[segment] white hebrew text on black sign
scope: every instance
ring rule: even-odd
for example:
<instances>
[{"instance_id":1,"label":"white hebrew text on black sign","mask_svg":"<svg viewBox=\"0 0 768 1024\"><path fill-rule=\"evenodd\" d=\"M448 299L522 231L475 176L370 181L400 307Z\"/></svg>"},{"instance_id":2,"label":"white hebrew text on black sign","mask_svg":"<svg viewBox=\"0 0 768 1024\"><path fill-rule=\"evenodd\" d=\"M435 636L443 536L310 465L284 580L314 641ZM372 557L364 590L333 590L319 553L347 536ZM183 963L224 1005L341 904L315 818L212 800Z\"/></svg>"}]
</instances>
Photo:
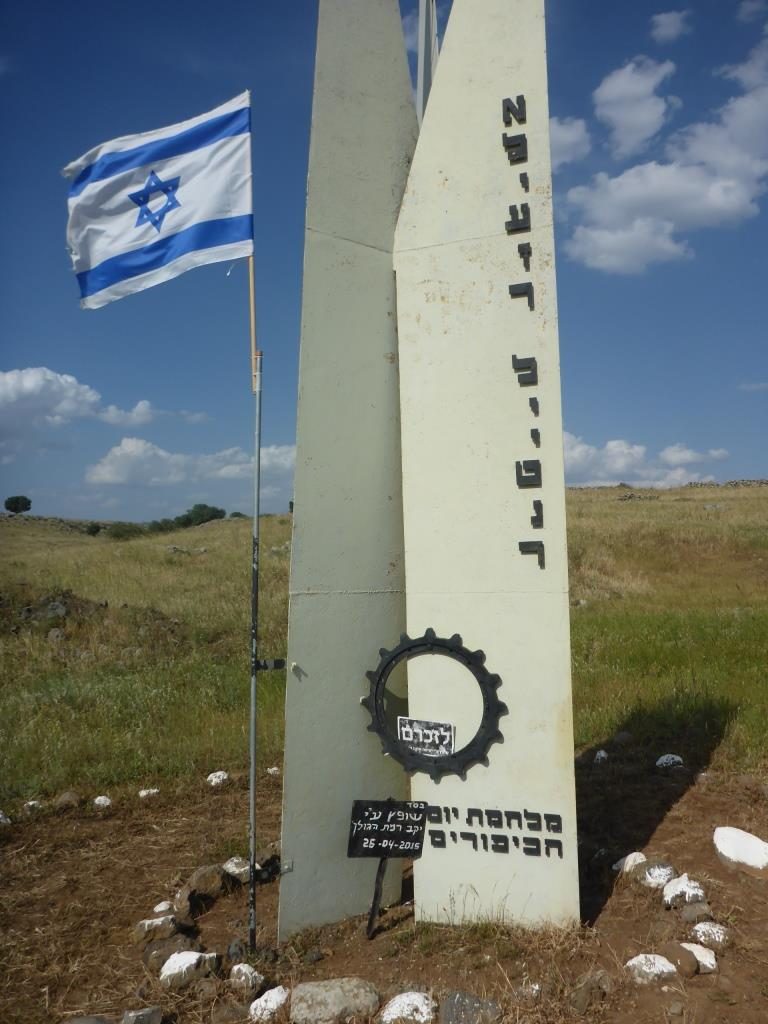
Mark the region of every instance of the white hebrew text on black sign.
<instances>
[{"instance_id":1,"label":"white hebrew text on black sign","mask_svg":"<svg viewBox=\"0 0 768 1024\"><path fill-rule=\"evenodd\" d=\"M379 858L405 857L416 858L421 856L424 841L427 807L427 802L400 802L392 800L375 801L354 801L352 810L347 857L370 857Z\"/></svg>"},{"instance_id":2,"label":"white hebrew text on black sign","mask_svg":"<svg viewBox=\"0 0 768 1024\"><path fill-rule=\"evenodd\" d=\"M445 723L426 721L398 716L398 739L409 747L411 751L427 756L439 757L453 754L455 747L455 726Z\"/></svg>"}]
</instances>

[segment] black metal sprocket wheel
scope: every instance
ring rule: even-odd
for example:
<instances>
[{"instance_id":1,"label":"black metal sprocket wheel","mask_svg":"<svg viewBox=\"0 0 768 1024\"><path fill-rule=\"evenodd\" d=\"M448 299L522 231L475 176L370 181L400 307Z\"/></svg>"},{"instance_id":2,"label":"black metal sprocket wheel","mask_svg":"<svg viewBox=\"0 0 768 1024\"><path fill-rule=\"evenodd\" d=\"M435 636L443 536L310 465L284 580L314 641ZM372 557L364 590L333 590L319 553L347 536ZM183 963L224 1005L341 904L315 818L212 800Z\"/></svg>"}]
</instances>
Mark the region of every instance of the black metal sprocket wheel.
<instances>
[{"instance_id":1,"label":"black metal sprocket wheel","mask_svg":"<svg viewBox=\"0 0 768 1024\"><path fill-rule=\"evenodd\" d=\"M371 715L372 720L367 730L379 734L384 752L400 762L408 773L425 772L436 782L444 775L455 774L465 779L468 769L479 762L488 765L488 752L492 744L504 740L498 724L500 717L508 713L508 707L498 698L497 690L501 683L501 677L486 671L484 651L471 651L463 646L462 637L456 634L449 638L438 637L433 629L427 629L423 637L412 639L406 634L401 635L399 644L391 651L381 648L378 669L365 673L371 685L369 695L360 701ZM477 731L469 743L451 755L431 756L412 751L393 734L387 725L384 700L386 684L391 673L399 663L422 655L443 655L461 663L472 675L480 688L483 704L482 718Z\"/></svg>"}]
</instances>

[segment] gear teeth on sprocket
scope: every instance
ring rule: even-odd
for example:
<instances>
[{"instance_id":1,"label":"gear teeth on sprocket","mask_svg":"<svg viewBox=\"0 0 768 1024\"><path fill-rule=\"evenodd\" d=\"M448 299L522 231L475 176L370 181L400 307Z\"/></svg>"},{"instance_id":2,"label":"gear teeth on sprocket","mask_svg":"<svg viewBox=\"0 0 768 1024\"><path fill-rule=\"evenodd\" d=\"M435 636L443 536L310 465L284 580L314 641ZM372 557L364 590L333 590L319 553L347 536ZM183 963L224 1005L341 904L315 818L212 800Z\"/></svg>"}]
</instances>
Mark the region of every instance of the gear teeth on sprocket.
<instances>
[{"instance_id":1,"label":"gear teeth on sprocket","mask_svg":"<svg viewBox=\"0 0 768 1024\"><path fill-rule=\"evenodd\" d=\"M400 763L409 775L419 772L427 774L437 783L444 775L455 774L466 780L466 772L476 763L489 764L488 751L494 743L504 741L499 726L499 719L508 713L508 707L498 698L497 691L502 681L499 675L489 673L485 668L485 653L481 650L471 651L464 647L461 636L457 633L449 638L438 637L434 629L428 627L423 636L411 639L407 633L401 634L399 644L391 650L380 648L379 655L381 660L376 670L365 672L371 688L369 695L360 702L371 714L371 723L366 730L378 734L384 755L392 757ZM384 712L384 692L388 678L396 665L413 657L426 654L441 654L452 658L465 666L480 687L483 704L483 717L475 735L466 746L450 755L433 757L410 750L388 730Z\"/></svg>"}]
</instances>

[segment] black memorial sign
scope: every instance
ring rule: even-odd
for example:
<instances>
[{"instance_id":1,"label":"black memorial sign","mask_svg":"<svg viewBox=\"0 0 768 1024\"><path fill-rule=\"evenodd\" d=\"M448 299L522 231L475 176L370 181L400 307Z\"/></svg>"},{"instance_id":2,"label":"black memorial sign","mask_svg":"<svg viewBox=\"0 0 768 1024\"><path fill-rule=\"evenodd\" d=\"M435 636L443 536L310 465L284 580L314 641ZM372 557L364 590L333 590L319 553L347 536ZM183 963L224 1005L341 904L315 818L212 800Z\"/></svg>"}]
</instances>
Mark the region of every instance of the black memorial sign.
<instances>
[{"instance_id":1,"label":"black memorial sign","mask_svg":"<svg viewBox=\"0 0 768 1024\"><path fill-rule=\"evenodd\" d=\"M348 857L396 858L400 857L417 858L421 856L423 846L428 804L424 802L400 802L392 800L360 801L353 802L348 845Z\"/></svg>"}]
</instances>

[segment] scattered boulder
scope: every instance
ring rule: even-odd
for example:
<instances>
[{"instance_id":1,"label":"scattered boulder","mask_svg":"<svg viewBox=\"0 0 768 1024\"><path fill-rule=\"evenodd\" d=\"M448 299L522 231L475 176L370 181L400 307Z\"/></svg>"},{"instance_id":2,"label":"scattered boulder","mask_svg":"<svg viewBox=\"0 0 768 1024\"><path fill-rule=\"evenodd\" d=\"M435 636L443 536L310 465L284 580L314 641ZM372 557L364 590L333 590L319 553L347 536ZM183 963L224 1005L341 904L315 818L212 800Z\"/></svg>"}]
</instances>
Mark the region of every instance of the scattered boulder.
<instances>
[{"instance_id":1,"label":"scattered boulder","mask_svg":"<svg viewBox=\"0 0 768 1024\"><path fill-rule=\"evenodd\" d=\"M139 943L143 942L147 943L172 937L178 930L176 918L170 914L157 917L141 920L133 928L131 937L134 942Z\"/></svg>"},{"instance_id":2,"label":"scattered boulder","mask_svg":"<svg viewBox=\"0 0 768 1024\"><path fill-rule=\"evenodd\" d=\"M680 1000L673 1000L667 1007L667 1011L670 1016L682 1016L685 1011L685 1004Z\"/></svg>"},{"instance_id":3,"label":"scattered boulder","mask_svg":"<svg viewBox=\"0 0 768 1024\"><path fill-rule=\"evenodd\" d=\"M56 644L60 643L64 637L64 632L61 628L55 627L48 631L47 636L48 642Z\"/></svg>"},{"instance_id":4,"label":"scattered boulder","mask_svg":"<svg viewBox=\"0 0 768 1024\"><path fill-rule=\"evenodd\" d=\"M684 978L690 978L697 974L698 968L697 960L694 954L682 944L677 942L667 942L659 948L659 953L674 966L680 975Z\"/></svg>"},{"instance_id":5,"label":"scattered boulder","mask_svg":"<svg viewBox=\"0 0 768 1024\"><path fill-rule=\"evenodd\" d=\"M25 802L23 806L24 813L30 817L39 812L43 809L43 804L39 801L34 799Z\"/></svg>"},{"instance_id":6,"label":"scattered boulder","mask_svg":"<svg viewBox=\"0 0 768 1024\"><path fill-rule=\"evenodd\" d=\"M268 991L250 1004L249 1011L249 1017L252 1022L271 1022L281 1015L291 999L291 994L289 990L281 985Z\"/></svg>"},{"instance_id":7,"label":"scattered boulder","mask_svg":"<svg viewBox=\"0 0 768 1024\"><path fill-rule=\"evenodd\" d=\"M138 795L141 800L146 800L158 795L160 791L159 788L149 788L145 789L139 789Z\"/></svg>"},{"instance_id":8,"label":"scattered boulder","mask_svg":"<svg viewBox=\"0 0 768 1024\"><path fill-rule=\"evenodd\" d=\"M325 954L318 948L313 948L306 953L303 958L303 961L308 964L314 964L320 962L325 958Z\"/></svg>"},{"instance_id":9,"label":"scattered boulder","mask_svg":"<svg viewBox=\"0 0 768 1024\"><path fill-rule=\"evenodd\" d=\"M768 843L752 834L737 828L729 827L720 827L715 829L713 839L719 859L726 865L755 877L768 878Z\"/></svg>"},{"instance_id":10,"label":"scattered boulder","mask_svg":"<svg viewBox=\"0 0 768 1024\"><path fill-rule=\"evenodd\" d=\"M220 865L206 865L195 870L188 880L185 887L190 893L209 899L215 899L226 891L225 873Z\"/></svg>"},{"instance_id":11,"label":"scattered boulder","mask_svg":"<svg viewBox=\"0 0 768 1024\"><path fill-rule=\"evenodd\" d=\"M0 826L8 826L12 824L11 819L0 809Z\"/></svg>"},{"instance_id":12,"label":"scattered boulder","mask_svg":"<svg viewBox=\"0 0 768 1024\"><path fill-rule=\"evenodd\" d=\"M485 1000L464 992L453 992L446 995L440 1002L439 1024L497 1024L502 1020L503 1010L497 1002L490 1000Z\"/></svg>"},{"instance_id":13,"label":"scattered boulder","mask_svg":"<svg viewBox=\"0 0 768 1024\"><path fill-rule=\"evenodd\" d=\"M160 983L164 988L174 991L178 991L186 987L193 982L209 976L216 969L218 958L215 953L207 954L190 950L174 953L167 959L160 971Z\"/></svg>"},{"instance_id":14,"label":"scattered boulder","mask_svg":"<svg viewBox=\"0 0 768 1024\"><path fill-rule=\"evenodd\" d=\"M663 904L668 909L677 908L684 905L705 902L705 895L702 885L689 877L686 873L669 881L663 888Z\"/></svg>"},{"instance_id":15,"label":"scattered boulder","mask_svg":"<svg viewBox=\"0 0 768 1024\"><path fill-rule=\"evenodd\" d=\"M437 1006L432 996L424 992L409 991L398 995L389 1000L382 1010L379 1018L380 1024L394 1024L399 1021L405 1024L432 1024L436 1017Z\"/></svg>"},{"instance_id":16,"label":"scattered boulder","mask_svg":"<svg viewBox=\"0 0 768 1024\"><path fill-rule=\"evenodd\" d=\"M267 774L271 776L280 776L280 771L279 767L274 766L267 769Z\"/></svg>"},{"instance_id":17,"label":"scattered boulder","mask_svg":"<svg viewBox=\"0 0 768 1024\"><path fill-rule=\"evenodd\" d=\"M235 856L228 859L222 866L223 871L228 875L242 884L247 884L249 881L249 874L250 872L249 861L242 857ZM256 869L258 870L260 865L256 863Z\"/></svg>"},{"instance_id":18,"label":"scattered boulder","mask_svg":"<svg viewBox=\"0 0 768 1024\"><path fill-rule=\"evenodd\" d=\"M692 929L691 934L697 943L716 951L720 952L727 948L731 943L731 934L728 928L720 924L709 921L703 921L696 924Z\"/></svg>"},{"instance_id":19,"label":"scattered boulder","mask_svg":"<svg viewBox=\"0 0 768 1024\"><path fill-rule=\"evenodd\" d=\"M174 953L188 951L202 952L202 947L198 941L186 935L177 934L170 938L154 941L148 944L142 955L142 960L145 966L153 973L159 973L164 964Z\"/></svg>"},{"instance_id":20,"label":"scattered boulder","mask_svg":"<svg viewBox=\"0 0 768 1024\"><path fill-rule=\"evenodd\" d=\"M229 781L229 776L227 772L222 770L211 772L207 777L207 784L213 788L217 788L225 785Z\"/></svg>"},{"instance_id":21,"label":"scattered boulder","mask_svg":"<svg viewBox=\"0 0 768 1024\"><path fill-rule=\"evenodd\" d=\"M65 810L79 807L83 803L83 799L76 791L66 791L54 800L54 806L56 810Z\"/></svg>"},{"instance_id":22,"label":"scattered boulder","mask_svg":"<svg viewBox=\"0 0 768 1024\"><path fill-rule=\"evenodd\" d=\"M226 958L230 965L234 965L247 961L248 951L245 944L242 939L236 938L229 945L227 949Z\"/></svg>"},{"instance_id":23,"label":"scattered boulder","mask_svg":"<svg viewBox=\"0 0 768 1024\"><path fill-rule=\"evenodd\" d=\"M676 754L669 753L659 757L656 762L656 767L661 770L684 766L683 758Z\"/></svg>"},{"instance_id":24,"label":"scattered boulder","mask_svg":"<svg viewBox=\"0 0 768 1024\"><path fill-rule=\"evenodd\" d=\"M211 1024L240 1024L249 1020L249 1008L247 1004L240 1004L217 1002L211 1010Z\"/></svg>"},{"instance_id":25,"label":"scattered boulder","mask_svg":"<svg viewBox=\"0 0 768 1024\"><path fill-rule=\"evenodd\" d=\"M648 860L639 864L632 872L632 877L645 887L653 889L661 889L677 875L675 868L667 862L659 860Z\"/></svg>"},{"instance_id":26,"label":"scattered boulder","mask_svg":"<svg viewBox=\"0 0 768 1024\"><path fill-rule=\"evenodd\" d=\"M154 906L153 913L157 915L161 915L170 913L173 909L173 902L165 900L161 902Z\"/></svg>"},{"instance_id":27,"label":"scattered boulder","mask_svg":"<svg viewBox=\"0 0 768 1024\"><path fill-rule=\"evenodd\" d=\"M699 973L704 974L716 973L718 968L715 953L711 950L699 944L691 943L681 943L681 945L695 957Z\"/></svg>"},{"instance_id":28,"label":"scattered boulder","mask_svg":"<svg viewBox=\"0 0 768 1024\"><path fill-rule=\"evenodd\" d=\"M95 807L99 810L106 810L112 806L112 800L108 796L104 795L100 795L95 798L93 802Z\"/></svg>"},{"instance_id":29,"label":"scattered boulder","mask_svg":"<svg viewBox=\"0 0 768 1024\"><path fill-rule=\"evenodd\" d=\"M712 913L710 905L706 902L697 902L699 903L687 904L682 908L680 916L683 922L693 924L703 921L710 921L712 918Z\"/></svg>"},{"instance_id":30,"label":"scattered boulder","mask_svg":"<svg viewBox=\"0 0 768 1024\"><path fill-rule=\"evenodd\" d=\"M266 978L248 963L238 963L232 967L229 976L230 987L245 999L252 1001L266 984Z\"/></svg>"},{"instance_id":31,"label":"scattered boulder","mask_svg":"<svg viewBox=\"0 0 768 1024\"><path fill-rule=\"evenodd\" d=\"M156 1006L146 1008L133 1011L126 1011L123 1016L121 1024L162 1024L163 1013L161 1008Z\"/></svg>"},{"instance_id":32,"label":"scattered boulder","mask_svg":"<svg viewBox=\"0 0 768 1024\"><path fill-rule=\"evenodd\" d=\"M356 977L350 977L334 980L304 983L296 986L291 995L291 1024L338 1024L350 1017L360 1017L373 1016L378 1010L380 999L378 992L371 983Z\"/></svg>"},{"instance_id":33,"label":"scattered boulder","mask_svg":"<svg viewBox=\"0 0 768 1024\"><path fill-rule=\"evenodd\" d=\"M643 852L635 851L622 858L612 865L612 869L617 872L624 874L630 874L633 870L641 864L646 863L647 859Z\"/></svg>"},{"instance_id":34,"label":"scattered boulder","mask_svg":"<svg viewBox=\"0 0 768 1024\"><path fill-rule=\"evenodd\" d=\"M68 608L60 601L56 600L50 602L45 610L46 618L50 619L65 618L68 614Z\"/></svg>"},{"instance_id":35,"label":"scattered boulder","mask_svg":"<svg viewBox=\"0 0 768 1024\"><path fill-rule=\"evenodd\" d=\"M593 763L597 765L605 763L609 758L608 751L601 749L596 752Z\"/></svg>"},{"instance_id":36,"label":"scattered boulder","mask_svg":"<svg viewBox=\"0 0 768 1024\"><path fill-rule=\"evenodd\" d=\"M569 1003L572 1009L579 1015L585 1015L596 1000L601 1000L613 990L613 982L609 974L605 970L599 969L587 973L581 977L569 997Z\"/></svg>"},{"instance_id":37,"label":"scattered boulder","mask_svg":"<svg viewBox=\"0 0 768 1024\"><path fill-rule=\"evenodd\" d=\"M630 959L625 965L636 984L641 985L646 985L672 979L677 976L676 968L670 961L663 956L656 954L641 954Z\"/></svg>"}]
</instances>

